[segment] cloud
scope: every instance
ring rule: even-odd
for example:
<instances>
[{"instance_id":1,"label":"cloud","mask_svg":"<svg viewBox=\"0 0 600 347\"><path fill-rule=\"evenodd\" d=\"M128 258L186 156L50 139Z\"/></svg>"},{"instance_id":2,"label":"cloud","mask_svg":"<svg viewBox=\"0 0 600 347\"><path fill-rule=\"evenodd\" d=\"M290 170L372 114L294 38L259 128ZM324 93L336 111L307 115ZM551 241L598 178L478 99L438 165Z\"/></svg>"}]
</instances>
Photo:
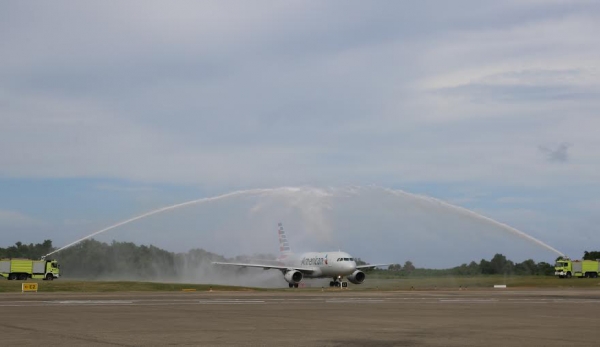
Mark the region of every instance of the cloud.
<instances>
[{"instance_id":1,"label":"cloud","mask_svg":"<svg viewBox=\"0 0 600 347\"><path fill-rule=\"evenodd\" d=\"M38 227L44 224L40 221L23 213L16 211L8 210L4 210L0 209L0 228L17 228Z\"/></svg>"},{"instance_id":2,"label":"cloud","mask_svg":"<svg viewBox=\"0 0 600 347\"><path fill-rule=\"evenodd\" d=\"M547 160L551 162L555 162L564 163L569 160L569 155L568 151L572 144L563 142L558 145L554 148L550 148L545 146L538 146L539 151L545 155Z\"/></svg>"},{"instance_id":3,"label":"cloud","mask_svg":"<svg viewBox=\"0 0 600 347\"><path fill-rule=\"evenodd\" d=\"M474 11L467 15L456 6L442 3L432 13L427 6L390 4L388 8L372 8L356 4L341 11L336 4L283 3L274 7L257 5L235 7L190 2L166 7L155 1L131 5L82 7L75 11L63 11L61 3L39 8L9 5L11 15L0 34L7 53L0 58L0 118L0 175L4 177L110 177L132 181L178 183L225 187L300 184L335 184L376 182L385 185L424 180L457 181L474 180L537 183L544 168L535 166L525 149L569 132L581 134L582 155L597 157L596 136L589 130L600 124L595 114L600 52L594 32L598 25L591 4L584 3L566 8L559 3L545 5L509 3L488 7L465 0L464 4ZM585 181L599 168L591 166L578 171L580 181ZM546 173L548 181L555 180L554 173ZM499 20L498 13L506 14L506 21ZM568 111L570 119L560 118Z\"/></svg>"}]
</instances>

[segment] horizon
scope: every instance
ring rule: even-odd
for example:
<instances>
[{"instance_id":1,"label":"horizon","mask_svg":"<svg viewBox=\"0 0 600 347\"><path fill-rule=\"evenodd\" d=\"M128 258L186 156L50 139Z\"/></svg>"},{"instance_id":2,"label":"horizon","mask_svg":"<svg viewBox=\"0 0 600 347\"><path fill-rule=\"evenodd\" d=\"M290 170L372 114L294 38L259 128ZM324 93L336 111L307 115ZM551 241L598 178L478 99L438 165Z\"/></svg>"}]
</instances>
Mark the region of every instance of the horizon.
<instances>
[{"instance_id":1,"label":"horizon","mask_svg":"<svg viewBox=\"0 0 600 347\"><path fill-rule=\"evenodd\" d=\"M83 243L90 242L96 242L111 247L116 243L127 244L132 244L137 248L145 247L149 248L153 247L157 249L171 254L175 256L188 254L195 251L202 251L226 260L241 259L263 259L268 261L275 260L279 257L275 254L264 253L244 254L239 254L231 257L227 257L223 255L201 247L197 248L191 248L186 251L180 252L173 252L152 244L147 244L125 241L121 241L113 240L109 242L101 241L91 238L83 241L73 246L79 246L84 247ZM391 263L387 266L374 268L374 270L388 270L389 266L399 265L403 267L409 261L416 269L433 270L447 270L456 268L473 263L479 264L483 261L491 261L496 255L506 256L500 253L497 253L488 257L477 260L476 259L449 267L443 268L439 268L421 267L410 259L398 260L397 262ZM356 261L365 262L367 265L373 263L367 259L356 257ZM346 252L343 250L332 250L328 251L319 251L316 253L341 252ZM36 243L22 244L26 246L32 246L41 245L42 242ZM547 262L543 261L537 262L533 261L538 264L546 263L552 265L556 262ZM514 261L506 257L506 260L512 262L516 265L522 263ZM291 253L291 255L300 256L305 253ZM16 245L14 244L7 247L0 247L5 250ZM51 249L55 250L59 248L53 245ZM57 260L51 257L46 260ZM307 253L315 253L313 250ZM534 260L532 259L527 259L523 261ZM585 252L594 252L593 250L589 251ZM354 257L351 253L350 255Z\"/></svg>"}]
</instances>

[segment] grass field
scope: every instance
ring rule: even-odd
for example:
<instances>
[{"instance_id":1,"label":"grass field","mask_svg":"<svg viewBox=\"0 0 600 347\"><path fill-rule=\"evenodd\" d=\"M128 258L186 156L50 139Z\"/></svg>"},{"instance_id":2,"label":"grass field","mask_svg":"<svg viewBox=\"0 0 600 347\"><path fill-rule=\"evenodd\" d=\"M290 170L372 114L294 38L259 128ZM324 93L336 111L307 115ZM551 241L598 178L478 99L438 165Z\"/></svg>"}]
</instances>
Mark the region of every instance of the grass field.
<instances>
[{"instance_id":1,"label":"grass field","mask_svg":"<svg viewBox=\"0 0 600 347\"><path fill-rule=\"evenodd\" d=\"M368 278L362 285L350 285L350 290L429 290L444 289L448 290L493 288L497 284L505 284L509 288L596 288L600 291L600 279L561 279L553 277L535 276L514 276L510 277L498 276L479 276L475 277L424 277L393 279ZM153 282L115 281L80 281L57 280L53 281L39 281L39 292L138 292L161 291L181 291L188 289L199 291L245 291L290 290L286 288L276 289L268 289L200 284L163 283ZM21 292L21 281L9 281L0 279L0 292ZM308 282L308 287L301 290L321 290L320 286Z\"/></svg>"}]
</instances>

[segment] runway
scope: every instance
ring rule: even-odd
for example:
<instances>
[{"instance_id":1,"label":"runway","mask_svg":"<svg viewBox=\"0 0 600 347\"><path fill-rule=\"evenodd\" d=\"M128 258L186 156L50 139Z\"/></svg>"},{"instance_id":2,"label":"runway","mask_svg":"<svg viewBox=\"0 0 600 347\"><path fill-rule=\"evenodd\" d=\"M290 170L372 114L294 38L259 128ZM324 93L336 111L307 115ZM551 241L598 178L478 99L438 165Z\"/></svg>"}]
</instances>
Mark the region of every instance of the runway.
<instances>
[{"instance_id":1,"label":"runway","mask_svg":"<svg viewBox=\"0 0 600 347\"><path fill-rule=\"evenodd\" d=\"M61 346L200 346L235 346L239 345L266 346L473 346L597 346L600 342L600 290L518 290L370 292L289 290L280 292L215 292L86 294L58 293L0 294L0 323L3 345L37 346L41 344Z\"/></svg>"}]
</instances>

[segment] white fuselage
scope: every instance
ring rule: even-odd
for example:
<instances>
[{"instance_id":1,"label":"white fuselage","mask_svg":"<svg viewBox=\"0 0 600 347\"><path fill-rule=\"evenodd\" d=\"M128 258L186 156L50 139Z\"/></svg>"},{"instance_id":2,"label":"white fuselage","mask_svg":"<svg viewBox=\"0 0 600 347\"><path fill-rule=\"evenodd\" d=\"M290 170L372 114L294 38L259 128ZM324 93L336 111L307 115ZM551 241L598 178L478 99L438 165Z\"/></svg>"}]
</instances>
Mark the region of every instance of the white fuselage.
<instances>
[{"instance_id":1,"label":"white fuselage","mask_svg":"<svg viewBox=\"0 0 600 347\"><path fill-rule=\"evenodd\" d=\"M298 255L290 255L284 259L279 260L286 265L293 267L310 269L314 272L305 274L305 278L335 278L348 276L356 271L356 263L353 257L344 252L334 251L336 252L311 252Z\"/></svg>"}]
</instances>

